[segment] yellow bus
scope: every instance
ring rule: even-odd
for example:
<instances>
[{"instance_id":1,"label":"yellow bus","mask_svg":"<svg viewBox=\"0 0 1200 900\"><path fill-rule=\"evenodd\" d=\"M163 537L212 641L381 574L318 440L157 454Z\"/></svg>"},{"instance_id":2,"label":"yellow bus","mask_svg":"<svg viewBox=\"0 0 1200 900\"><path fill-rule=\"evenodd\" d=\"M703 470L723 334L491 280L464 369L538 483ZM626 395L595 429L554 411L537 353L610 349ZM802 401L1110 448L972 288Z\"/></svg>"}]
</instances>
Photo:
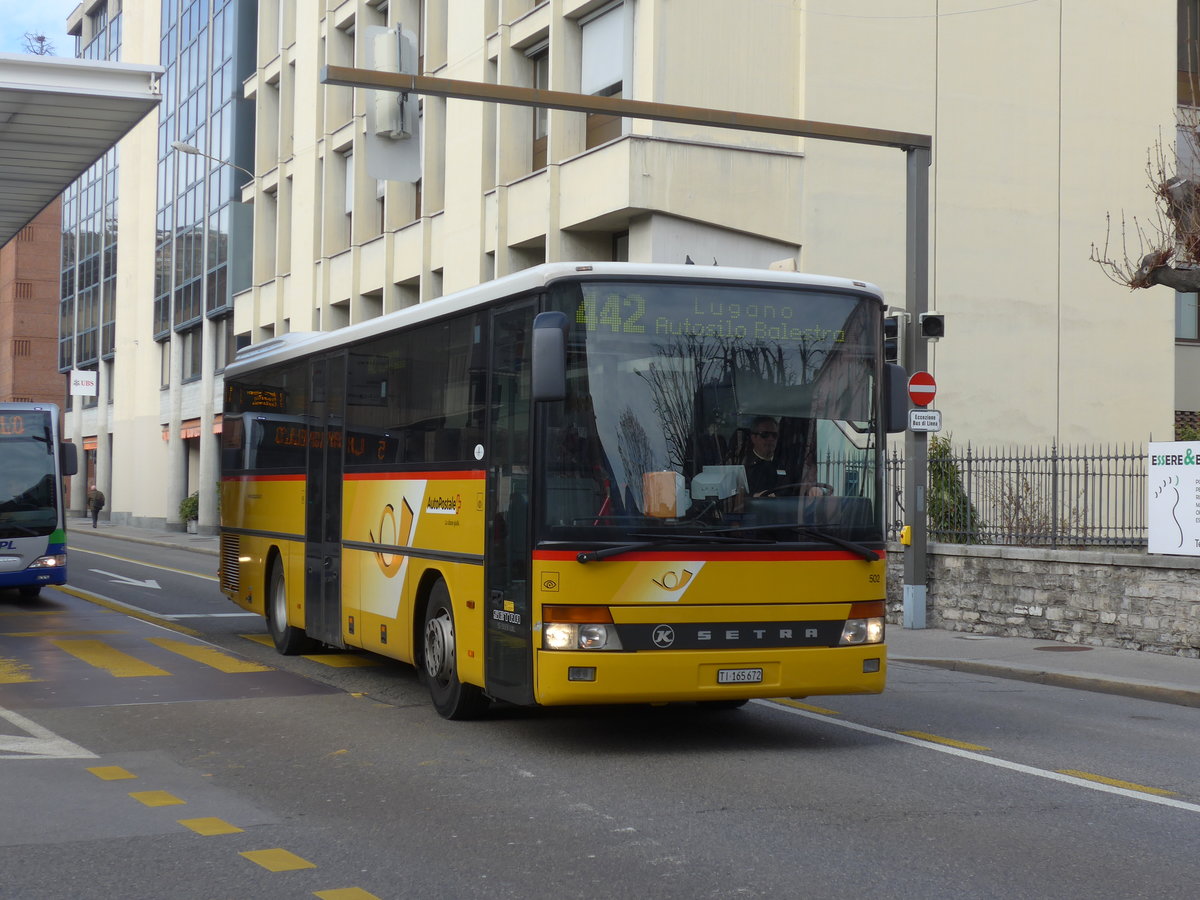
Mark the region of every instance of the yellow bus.
<instances>
[{"instance_id":1,"label":"yellow bus","mask_svg":"<svg viewBox=\"0 0 1200 900\"><path fill-rule=\"evenodd\" d=\"M886 675L883 453L888 432L904 429L905 373L882 360L883 297L864 282L765 270L598 262L547 264L332 332L284 335L244 349L225 372L220 587L237 605L264 616L278 652L292 655L320 646L362 649L416 666L440 715L454 720L479 716L494 702L541 705L695 702L728 709L752 698L881 692Z\"/></svg>"}]
</instances>

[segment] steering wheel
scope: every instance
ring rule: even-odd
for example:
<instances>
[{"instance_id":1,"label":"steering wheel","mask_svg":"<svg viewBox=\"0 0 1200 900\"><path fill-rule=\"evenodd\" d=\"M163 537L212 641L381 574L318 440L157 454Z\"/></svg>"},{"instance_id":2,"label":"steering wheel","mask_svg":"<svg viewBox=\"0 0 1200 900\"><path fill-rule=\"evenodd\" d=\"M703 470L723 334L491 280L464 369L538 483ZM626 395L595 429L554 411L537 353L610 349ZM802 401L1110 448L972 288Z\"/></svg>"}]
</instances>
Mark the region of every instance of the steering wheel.
<instances>
[{"instance_id":1,"label":"steering wheel","mask_svg":"<svg viewBox=\"0 0 1200 900\"><path fill-rule=\"evenodd\" d=\"M777 486L766 493L778 496L801 496L810 495L810 489L817 488L821 492L818 496L831 496L835 491L831 484L816 482L794 482Z\"/></svg>"}]
</instances>

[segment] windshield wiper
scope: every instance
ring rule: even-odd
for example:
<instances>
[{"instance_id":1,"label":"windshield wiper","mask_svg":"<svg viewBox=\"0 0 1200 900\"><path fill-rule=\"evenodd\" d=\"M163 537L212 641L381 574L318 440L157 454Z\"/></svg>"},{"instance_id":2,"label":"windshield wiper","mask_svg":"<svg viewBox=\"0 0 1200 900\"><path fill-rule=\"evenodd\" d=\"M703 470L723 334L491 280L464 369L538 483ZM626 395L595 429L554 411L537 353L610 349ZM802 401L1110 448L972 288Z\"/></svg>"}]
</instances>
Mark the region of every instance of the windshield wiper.
<instances>
[{"instance_id":1,"label":"windshield wiper","mask_svg":"<svg viewBox=\"0 0 1200 900\"><path fill-rule=\"evenodd\" d=\"M878 552L864 545L798 522L781 524L733 527L714 530L719 534L740 533L750 533L777 530L786 530L802 534L828 543L849 551L867 561L876 561L881 558Z\"/></svg>"},{"instance_id":2,"label":"windshield wiper","mask_svg":"<svg viewBox=\"0 0 1200 900\"><path fill-rule=\"evenodd\" d=\"M737 537L732 537L721 534L687 532L680 534L661 534L632 532L630 536L651 538L649 540L616 545L597 550L581 551L576 556L577 562L586 563L644 549L675 544L684 544L696 542L713 543L776 543L768 539L752 539L748 541Z\"/></svg>"}]
</instances>

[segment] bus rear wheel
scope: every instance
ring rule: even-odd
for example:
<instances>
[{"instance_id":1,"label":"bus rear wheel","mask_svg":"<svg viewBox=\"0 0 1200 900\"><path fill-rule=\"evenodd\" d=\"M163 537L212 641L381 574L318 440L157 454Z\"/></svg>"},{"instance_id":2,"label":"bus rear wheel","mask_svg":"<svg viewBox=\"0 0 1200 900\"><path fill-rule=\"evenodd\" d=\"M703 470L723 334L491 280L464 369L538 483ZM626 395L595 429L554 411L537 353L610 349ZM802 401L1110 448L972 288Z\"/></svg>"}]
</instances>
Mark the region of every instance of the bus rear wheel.
<instances>
[{"instance_id":1,"label":"bus rear wheel","mask_svg":"<svg viewBox=\"0 0 1200 900\"><path fill-rule=\"evenodd\" d=\"M478 718L486 712L489 702L480 687L462 683L457 674L455 628L453 611L449 593L444 581L439 580L432 588L424 619L422 655L422 675L428 687L434 707L439 714L448 719L459 720Z\"/></svg>"},{"instance_id":2,"label":"bus rear wheel","mask_svg":"<svg viewBox=\"0 0 1200 900\"><path fill-rule=\"evenodd\" d=\"M317 643L308 637L304 630L287 624L288 603L285 579L281 563L276 561L271 568L266 606L266 614L268 629L277 651L283 655L295 655L316 649Z\"/></svg>"}]
</instances>

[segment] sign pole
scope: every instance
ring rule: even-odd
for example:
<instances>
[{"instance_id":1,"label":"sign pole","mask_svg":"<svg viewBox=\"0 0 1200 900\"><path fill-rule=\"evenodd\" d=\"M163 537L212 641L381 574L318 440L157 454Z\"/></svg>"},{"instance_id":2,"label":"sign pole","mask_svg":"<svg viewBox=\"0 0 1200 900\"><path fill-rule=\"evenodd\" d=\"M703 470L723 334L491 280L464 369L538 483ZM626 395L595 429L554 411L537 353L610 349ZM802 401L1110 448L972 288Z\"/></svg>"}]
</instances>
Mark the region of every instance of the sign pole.
<instances>
[{"instance_id":1,"label":"sign pole","mask_svg":"<svg viewBox=\"0 0 1200 900\"><path fill-rule=\"evenodd\" d=\"M927 561L927 507L926 503L928 459L927 433L908 430L905 434L904 492L907 523L910 527L911 542L904 550L903 603L902 623L904 628L921 629L926 627ZM929 147L912 147L907 149L906 257L907 268L906 303L910 323L917 323L928 308L929 202L928 183L931 155ZM905 360L913 373L927 369L928 346L916 326L906 329Z\"/></svg>"}]
</instances>

